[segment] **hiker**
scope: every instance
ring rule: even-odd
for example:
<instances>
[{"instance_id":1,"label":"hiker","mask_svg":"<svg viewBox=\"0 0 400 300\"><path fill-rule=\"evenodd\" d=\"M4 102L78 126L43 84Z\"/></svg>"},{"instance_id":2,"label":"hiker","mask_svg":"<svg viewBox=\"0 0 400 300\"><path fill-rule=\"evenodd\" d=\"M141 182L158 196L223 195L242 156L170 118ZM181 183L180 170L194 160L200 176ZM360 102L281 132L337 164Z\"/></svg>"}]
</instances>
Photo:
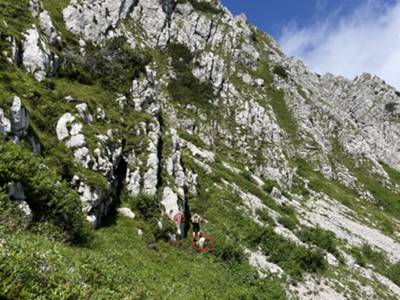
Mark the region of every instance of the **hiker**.
<instances>
[{"instance_id":1,"label":"hiker","mask_svg":"<svg viewBox=\"0 0 400 300\"><path fill-rule=\"evenodd\" d=\"M193 233L193 238L197 238L200 233L200 223L203 222L203 218L199 215L198 214L194 214L191 218L192 227Z\"/></svg>"},{"instance_id":2,"label":"hiker","mask_svg":"<svg viewBox=\"0 0 400 300\"><path fill-rule=\"evenodd\" d=\"M200 248L204 248L204 245L206 241L206 237L204 237L202 232L200 231L199 231L196 236L195 239L195 244Z\"/></svg>"}]
</instances>

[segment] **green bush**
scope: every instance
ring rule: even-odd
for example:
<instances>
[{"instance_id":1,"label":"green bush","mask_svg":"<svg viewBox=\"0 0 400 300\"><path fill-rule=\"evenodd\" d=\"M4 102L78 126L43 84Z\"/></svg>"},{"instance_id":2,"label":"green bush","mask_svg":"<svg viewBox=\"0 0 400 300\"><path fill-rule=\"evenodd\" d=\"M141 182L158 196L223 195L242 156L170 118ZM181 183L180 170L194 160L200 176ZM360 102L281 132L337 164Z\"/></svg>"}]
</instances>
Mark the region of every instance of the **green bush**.
<instances>
[{"instance_id":1,"label":"green bush","mask_svg":"<svg viewBox=\"0 0 400 300\"><path fill-rule=\"evenodd\" d=\"M83 57L73 51L66 52L65 61L59 73L59 77L64 77L75 80L83 84L93 84L97 82L106 88L115 91L122 92L120 91L128 92L132 80L136 78L145 71L144 66L150 62L150 58L133 50L126 42L125 37L117 37L108 41L104 46L100 47L88 44L85 50L86 52Z\"/></svg>"},{"instance_id":2,"label":"green bush","mask_svg":"<svg viewBox=\"0 0 400 300\"><path fill-rule=\"evenodd\" d=\"M193 74L191 70L193 55L187 47L181 44L171 43L168 46L167 50L172 59L172 65L177 76L169 82L168 91L173 101L178 103L187 104L193 104L208 111L212 109L211 101L214 95L213 87L210 82L200 82Z\"/></svg>"},{"instance_id":3,"label":"green bush","mask_svg":"<svg viewBox=\"0 0 400 300\"><path fill-rule=\"evenodd\" d=\"M277 74L279 76L284 79L287 79L288 77L287 70L286 72L285 68L279 65L278 66L274 66L273 69L273 73Z\"/></svg>"},{"instance_id":4,"label":"green bush","mask_svg":"<svg viewBox=\"0 0 400 300\"><path fill-rule=\"evenodd\" d=\"M395 264L390 266L386 272L386 274L384 274L396 284L399 286L400 286L400 262L398 262Z\"/></svg>"},{"instance_id":5,"label":"green bush","mask_svg":"<svg viewBox=\"0 0 400 300\"><path fill-rule=\"evenodd\" d=\"M299 262L301 269L307 272L311 272L313 273L325 270L327 266L327 264L325 260L323 252L319 249L306 249L302 247L299 247L296 252L296 258Z\"/></svg>"},{"instance_id":6,"label":"green bush","mask_svg":"<svg viewBox=\"0 0 400 300\"><path fill-rule=\"evenodd\" d=\"M262 187L264 191L268 193L269 194L271 193L274 187L275 186L273 182L268 180L269 181L265 181L263 187Z\"/></svg>"},{"instance_id":7,"label":"green bush","mask_svg":"<svg viewBox=\"0 0 400 300\"><path fill-rule=\"evenodd\" d=\"M5 188L8 183L13 182L22 182L27 200L26 201L32 210L35 222L50 222L64 233L68 241L73 242L85 242L90 236L89 228L82 212L81 202L76 192L69 188L67 184L52 170L42 163L42 159L34 155L28 150L16 145L11 142L0 145L0 187Z\"/></svg>"},{"instance_id":8,"label":"green bush","mask_svg":"<svg viewBox=\"0 0 400 300\"><path fill-rule=\"evenodd\" d=\"M166 216L162 214L162 209L159 200L157 196L153 196L141 194L136 197L128 197L124 200L133 210L136 214L137 218L142 224L145 229L147 236L148 241L152 243L159 240L163 240L167 241L170 240L170 234L176 233L176 227L174 223ZM162 225L162 229L159 226L160 221Z\"/></svg>"},{"instance_id":9,"label":"green bush","mask_svg":"<svg viewBox=\"0 0 400 300\"><path fill-rule=\"evenodd\" d=\"M242 249L237 241L233 241L227 239L223 240L217 240L215 248L210 252L225 262L235 262L239 263L243 261L244 255L243 249Z\"/></svg>"},{"instance_id":10,"label":"green bush","mask_svg":"<svg viewBox=\"0 0 400 300\"><path fill-rule=\"evenodd\" d=\"M136 197L132 197L132 198L130 202L131 207L136 211L140 213L141 216L145 219L155 218L161 215L161 208L158 200L157 197L143 194L140 194L140 195Z\"/></svg>"},{"instance_id":11,"label":"green bush","mask_svg":"<svg viewBox=\"0 0 400 300\"><path fill-rule=\"evenodd\" d=\"M0 25L0 36L7 35L11 35L19 39L22 37L22 33L32 25L33 19L32 15L28 9L28 0L14 1L8 1L0 0L0 9L2 13L2 21Z\"/></svg>"},{"instance_id":12,"label":"green bush","mask_svg":"<svg viewBox=\"0 0 400 300\"><path fill-rule=\"evenodd\" d=\"M395 111L398 104L393 102L392 102L385 104L385 110L390 113L393 113Z\"/></svg>"},{"instance_id":13,"label":"green bush","mask_svg":"<svg viewBox=\"0 0 400 300\"><path fill-rule=\"evenodd\" d=\"M297 220L294 218L289 216L283 215L284 216L280 216L277 221L285 227L290 230L292 230L296 229L297 225Z\"/></svg>"},{"instance_id":14,"label":"green bush","mask_svg":"<svg viewBox=\"0 0 400 300\"><path fill-rule=\"evenodd\" d=\"M267 228L260 231L253 232L251 236L248 237L250 245L254 247L260 245L263 251L268 257L270 261L277 264L285 270L287 274L291 275L295 279L301 279L303 272L321 272L325 270L327 265L323 253L318 249L310 249L303 246L300 246L293 242L288 240L277 234L270 228Z\"/></svg>"},{"instance_id":15,"label":"green bush","mask_svg":"<svg viewBox=\"0 0 400 300\"><path fill-rule=\"evenodd\" d=\"M205 13L214 14L218 14L222 13L222 10L221 10L215 6L216 4L217 3L212 4L208 2L201 1L195 0L177 0L178 5L179 4L183 4L188 2L192 4L193 8L201 12Z\"/></svg>"},{"instance_id":16,"label":"green bush","mask_svg":"<svg viewBox=\"0 0 400 300\"><path fill-rule=\"evenodd\" d=\"M270 225L270 226L274 226L276 225L274 219L271 217L266 209L258 209L257 208L256 213L264 223Z\"/></svg>"},{"instance_id":17,"label":"green bush","mask_svg":"<svg viewBox=\"0 0 400 300\"><path fill-rule=\"evenodd\" d=\"M23 214L21 210L18 207L18 203L10 199L8 195L5 191L0 189L0 227L2 227L11 233L19 230L28 227L30 222Z\"/></svg>"},{"instance_id":18,"label":"green bush","mask_svg":"<svg viewBox=\"0 0 400 300\"><path fill-rule=\"evenodd\" d=\"M337 249L337 241L334 233L330 231L326 231L318 226L315 228L306 227L299 231L298 235L301 240L306 243L313 244L327 251L336 256L340 255Z\"/></svg>"}]
</instances>

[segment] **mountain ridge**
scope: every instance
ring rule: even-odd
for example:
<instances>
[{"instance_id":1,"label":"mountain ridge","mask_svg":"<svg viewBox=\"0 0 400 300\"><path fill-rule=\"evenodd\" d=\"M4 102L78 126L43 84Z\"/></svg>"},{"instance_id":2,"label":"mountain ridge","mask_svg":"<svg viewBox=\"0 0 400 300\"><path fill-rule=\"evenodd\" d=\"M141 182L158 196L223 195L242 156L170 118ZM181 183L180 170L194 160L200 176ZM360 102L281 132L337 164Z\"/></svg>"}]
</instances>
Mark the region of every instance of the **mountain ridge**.
<instances>
[{"instance_id":1,"label":"mountain ridge","mask_svg":"<svg viewBox=\"0 0 400 300\"><path fill-rule=\"evenodd\" d=\"M327 74L323 76L310 72L302 62L286 57L274 40L248 23L244 16L233 17L218 1L179 0L69 1L30 0L16 4L0 1L4 17L1 29L0 133L3 137L0 168L2 234L0 252L2 259L2 296L10 298L37 297L52 298L109 297L133 299L141 298L196 297L186 289L198 281L211 286L208 291L196 286L196 292L208 298L315 299L395 299L400 296L399 275L400 157L398 112L399 92L375 76L364 74L352 80ZM190 215L196 212L205 216L204 230L216 238L216 248L205 256L190 252ZM151 259L158 260L165 256L177 265L161 262L184 277L186 264L208 270L216 282L200 275L188 278L174 291L174 276L153 265ZM124 276L135 278L127 287L121 278L115 285L107 277L123 267ZM35 287L35 274L44 265L46 286ZM160 291L148 283L149 277L162 281ZM42 262L26 271L21 266L30 260ZM93 245L90 251L70 246L79 243ZM86 255L94 257L86 271L82 269ZM136 259L128 251L131 244L137 244ZM19 271L29 279L17 285ZM176 214L183 214L185 222L174 223ZM48 254L40 245L41 241L52 249ZM18 247L29 249L18 258ZM148 259L143 255L147 246L152 251ZM138 267L137 274L128 268L130 263ZM103 278L97 291L95 276ZM17 13L24 17L17 21L13 18ZM65 285L68 278L75 283L71 286ZM146 262L141 268L138 258ZM222 268L221 278L216 274Z\"/></svg>"}]
</instances>

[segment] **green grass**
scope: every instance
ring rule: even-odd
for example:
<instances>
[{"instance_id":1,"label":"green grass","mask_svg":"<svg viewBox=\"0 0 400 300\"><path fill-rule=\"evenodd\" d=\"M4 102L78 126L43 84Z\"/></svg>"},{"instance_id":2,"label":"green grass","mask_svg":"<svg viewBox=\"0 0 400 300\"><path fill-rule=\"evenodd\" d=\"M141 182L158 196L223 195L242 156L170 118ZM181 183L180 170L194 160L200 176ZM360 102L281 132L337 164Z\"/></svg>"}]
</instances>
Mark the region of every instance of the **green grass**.
<instances>
[{"instance_id":1,"label":"green grass","mask_svg":"<svg viewBox=\"0 0 400 300\"><path fill-rule=\"evenodd\" d=\"M333 232L325 230L318 226L314 228L306 227L302 228L298 233L299 238L305 243L315 245L329 252L335 256L340 258L340 254L337 248L338 244L338 240Z\"/></svg>"},{"instance_id":2,"label":"green grass","mask_svg":"<svg viewBox=\"0 0 400 300\"><path fill-rule=\"evenodd\" d=\"M257 196L269 206L275 208L287 218L291 218L297 222L294 211L286 206L282 207L277 205L256 185L245 176L231 173L218 164L213 165L215 176L209 176L192 162L188 157L184 155L185 166L194 170L199 176L199 195L190 198L189 203L191 210L204 216L209 222L205 227L205 232L210 232L225 246L218 255L222 257L224 252L229 250L229 253L239 253L240 245L255 248L260 245L270 261L277 264L295 280L300 280L305 272L320 273L325 271L327 266L322 253L320 249L307 249L283 238L272 230L274 223L266 212L258 211L261 217L267 224L266 228L260 226L248 215L237 209L239 205L243 205L242 200L234 193L228 189L223 188L221 182L222 178L230 182L236 183L240 188ZM214 185L219 182L220 187ZM234 260L239 259L236 254Z\"/></svg>"},{"instance_id":3,"label":"green grass","mask_svg":"<svg viewBox=\"0 0 400 300\"><path fill-rule=\"evenodd\" d=\"M277 119L278 125L288 134L289 138L293 141L297 141L297 136L298 126L294 118L293 113L289 109L285 101L285 96L283 91L279 90L274 87L269 87L268 92L269 100L274 112Z\"/></svg>"},{"instance_id":4,"label":"green grass","mask_svg":"<svg viewBox=\"0 0 400 300\"><path fill-rule=\"evenodd\" d=\"M22 33L28 29L33 23L33 18L28 8L29 6L29 1L27 0L16 1L0 0L0 8L2 17L2 21L0 25L0 32L3 34L15 37L19 40L22 38ZM6 27L3 21L3 19L7 23Z\"/></svg>"},{"instance_id":5,"label":"green grass","mask_svg":"<svg viewBox=\"0 0 400 300\"><path fill-rule=\"evenodd\" d=\"M360 247L355 246L351 249L351 253L355 259L357 264L363 267L370 265L374 266L375 271L385 276L394 282L395 284L400 285L400 262L393 264L389 262L384 253L377 250L373 248L368 244L364 244Z\"/></svg>"},{"instance_id":6,"label":"green grass","mask_svg":"<svg viewBox=\"0 0 400 300\"><path fill-rule=\"evenodd\" d=\"M55 1L51 0L42 0L43 6L49 13L52 19L54 25L58 31L61 34L64 46L70 45L68 46L77 46L79 38L66 29L62 14L63 9L67 7L70 2L69 0L59 0Z\"/></svg>"},{"instance_id":7,"label":"green grass","mask_svg":"<svg viewBox=\"0 0 400 300\"><path fill-rule=\"evenodd\" d=\"M271 280L259 280L255 272L245 264L235 263L227 264L213 255L193 252L189 242L177 243L160 242L158 248L150 247L136 232L137 228L134 221L119 218L115 225L97 230L92 246L85 248L72 247L59 243L52 243L39 236L18 232L12 235L5 235L6 244L0 247L0 296L11 299L20 298L30 299L34 298L81 299L197 299L201 298L214 299L285 299L285 293L279 282Z\"/></svg>"}]
</instances>

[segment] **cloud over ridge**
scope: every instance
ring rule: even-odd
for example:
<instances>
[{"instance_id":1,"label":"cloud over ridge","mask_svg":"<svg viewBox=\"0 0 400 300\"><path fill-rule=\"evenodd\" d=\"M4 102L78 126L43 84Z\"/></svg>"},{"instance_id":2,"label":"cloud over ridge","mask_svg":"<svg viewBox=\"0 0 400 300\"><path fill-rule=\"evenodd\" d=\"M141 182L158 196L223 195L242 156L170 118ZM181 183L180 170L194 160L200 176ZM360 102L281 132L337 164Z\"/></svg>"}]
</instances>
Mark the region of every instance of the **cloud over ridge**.
<instances>
[{"instance_id":1,"label":"cloud over ridge","mask_svg":"<svg viewBox=\"0 0 400 300\"><path fill-rule=\"evenodd\" d=\"M396 1L392 6L377 0L370 0L355 9L351 14L340 17L339 10L331 12L327 18L315 22L309 26L300 28L295 24L289 24L282 32L279 42L286 53L302 60L315 72L323 74L327 72L344 76L351 79L360 74L367 72L377 75L400 90L400 2Z\"/></svg>"}]
</instances>

